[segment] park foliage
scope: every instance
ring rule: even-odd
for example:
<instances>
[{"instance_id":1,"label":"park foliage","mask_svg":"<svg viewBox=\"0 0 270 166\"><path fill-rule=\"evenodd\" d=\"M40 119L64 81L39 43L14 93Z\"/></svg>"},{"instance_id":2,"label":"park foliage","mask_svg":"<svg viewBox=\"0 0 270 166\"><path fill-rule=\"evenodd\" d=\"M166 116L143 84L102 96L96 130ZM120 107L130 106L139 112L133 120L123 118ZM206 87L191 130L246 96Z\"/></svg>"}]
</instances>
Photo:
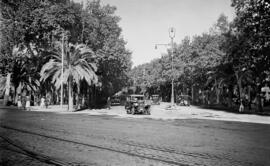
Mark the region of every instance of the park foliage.
<instances>
[{"instance_id":1,"label":"park foliage","mask_svg":"<svg viewBox=\"0 0 270 166\"><path fill-rule=\"evenodd\" d=\"M138 92L150 94L160 94L165 101L170 101L171 85L172 78L174 79L175 85L175 91L177 95L183 94L192 96L194 102L201 104L224 104L231 107L233 103L233 99L239 103L240 99L247 98L248 102L252 102L257 103L258 110L262 110L261 97L262 99L261 89L267 82L269 85L270 73L270 3L265 0L232 0L231 4L235 11L235 17L233 21L229 22L226 16L222 13L208 32L192 37L186 37L178 44L174 43L174 47L168 49L168 53L164 54L161 58L156 59L148 63L137 66L133 68L130 74L135 86L139 88ZM174 70L171 69L172 55L173 57ZM204 98L199 98L199 96L204 96Z\"/></svg>"},{"instance_id":2,"label":"park foliage","mask_svg":"<svg viewBox=\"0 0 270 166\"><path fill-rule=\"evenodd\" d=\"M104 104L107 97L112 95L126 87L136 87L131 93L160 94L164 101L170 101L171 83L172 78L176 85L175 90L177 95L184 94L191 95L195 103L207 104L211 103L224 104L231 107L234 99L238 101L248 95L248 100L257 102L258 110L261 110L261 89L270 80L270 3L265 0L232 0L231 4L235 11L235 18L230 23L223 13L208 31L203 34L191 37L187 36L179 43L174 43L174 48L169 48L167 53L161 57L150 62L137 66L132 69L131 52L125 48L126 43L122 37L119 25L120 17L115 15L116 7L108 5L102 5L100 0L87 1L85 5L68 0L0 0L1 11L0 16L0 75L0 88L12 89L14 101L17 95L25 92L37 96L51 94L54 104L59 103L61 72L61 64L62 52L64 52L64 94L65 104L68 100L72 111L73 103L79 104L86 100L86 106L93 107ZM172 54L173 58L174 70L171 69Z\"/></svg>"},{"instance_id":3,"label":"park foliage","mask_svg":"<svg viewBox=\"0 0 270 166\"><path fill-rule=\"evenodd\" d=\"M64 72L63 76L65 101L69 95L69 104L73 104L73 97L76 98L76 103L87 99L87 104L89 107L103 104L107 97L118 91L128 83L128 73L131 68L131 52L125 48L126 43L121 35L121 29L118 24L121 18L115 15L116 7L108 5L102 5L99 0L88 1L85 5L68 0L0 0L1 9L0 58L0 72L2 76L1 80L4 82L9 76L13 89L13 94L16 95L26 92L32 95L39 96L50 93L53 101L59 103L61 72L61 65L62 49L64 53ZM71 105L69 109L74 109Z\"/></svg>"}]
</instances>

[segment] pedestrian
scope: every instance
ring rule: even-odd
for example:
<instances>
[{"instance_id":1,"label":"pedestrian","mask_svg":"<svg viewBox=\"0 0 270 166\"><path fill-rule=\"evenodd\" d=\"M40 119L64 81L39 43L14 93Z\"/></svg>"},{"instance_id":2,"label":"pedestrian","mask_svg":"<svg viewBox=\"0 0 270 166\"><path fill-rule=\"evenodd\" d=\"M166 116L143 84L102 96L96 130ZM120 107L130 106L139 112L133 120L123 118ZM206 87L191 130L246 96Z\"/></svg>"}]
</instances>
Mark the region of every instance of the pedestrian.
<instances>
[{"instance_id":1,"label":"pedestrian","mask_svg":"<svg viewBox=\"0 0 270 166\"><path fill-rule=\"evenodd\" d=\"M262 93L260 99L261 97L261 106L264 107L264 95Z\"/></svg>"},{"instance_id":2,"label":"pedestrian","mask_svg":"<svg viewBox=\"0 0 270 166\"><path fill-rule=\"evenodd\" d=\"M108 97L107 102L107 109L111 109L111 101L110 97Z\"/></svg>"},{"instance_id":3,"label":"pedestrian","mask_svg":"<svg viewBox=\"0 0 270 166\"><path fill-rule=\"evenodd\" d=\"M17 104L18 108L21 109L22 109L22 102L21 95L18 95Z\"/></svg>"},{"instance_id":4,"label":"pedestrian","mask_svg":"<svg viewBox=\"0 0 270 166\"><path fill-rule=\"evenodd\" d=\"M45 97L45 104L46 110L48 108L49 102L48 97Z\"/></svg>"},{"instance_id":5,"label":"pedestrian","mask_svg":"<svg viewBox=\"0 0 270 166\"><path fill-rule=\"evenodd\" d=\"M41 99L40 106L41 108L45 108L45 99L43 95Z\"/></svg>"},{"instance_id":6,"label":"pedestrian","mask_svg":"<svg viewBox=\"0 0 270 166\"><path fill-rule=\"evenodd\" d=\"M242 112L244 112L244 108L243 101L244 100L240 99L240 105L239 110L240 114Z\"/></svg>"},{"instance_id":7,"label":"pedestrian","mask_svg":"<svg viewBox=\"0 0 270 166\"><path fill-rule=\"evenodd\" d=\"M85 98L83 96L82 101L82 107L85 107Z\"/></svg>"},{"instance_id":8,"label":"pedestrian","mask_svg":"<svg viewBox=\"0 0 270 166\"><path fill-rule=\"evenodd\" d=\"M30 111L30 96L26 96L26 106L25 106L27 111Z\"/></svg>"},{"instance_id":9,"label":"pedestrian","mask_svg":"<svg viewBox=\"0 0 270 166\"><path fill-rule=\"evenodd\" d=\"M269 92L266 92L265 97L266 101L268 102L270 99L270 97Z\"/></svg>"},{"instance_id":10,"label":"pedestrian","mask_svg":"<svg viewBox=\"0 0 270 166\"><path fill-rule=\"evenodd\" d=\"M26 108L26 96L24 96L26 95L22 96L22 109L25 110Z\"/></svg>"}]
</instances>

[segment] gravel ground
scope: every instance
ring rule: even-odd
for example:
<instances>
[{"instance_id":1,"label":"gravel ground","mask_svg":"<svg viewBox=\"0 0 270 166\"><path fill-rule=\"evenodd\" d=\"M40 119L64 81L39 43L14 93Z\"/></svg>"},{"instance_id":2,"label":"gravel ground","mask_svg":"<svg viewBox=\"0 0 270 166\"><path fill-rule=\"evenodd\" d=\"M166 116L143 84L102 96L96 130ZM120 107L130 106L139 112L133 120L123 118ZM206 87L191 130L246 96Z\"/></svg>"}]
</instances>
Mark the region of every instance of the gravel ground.
<instances>
[{"instance_id":1,"label":"gravel ground","mask_svg":"<svg viewBox=\"0 0 270 166\"><path fill-rule=\"evenodd\" d=\"M188 119L201 119L216 120L229 121L244 122L255 123L270 124L270 116L255 115L247 114L232 113L223 111L219 111L211 109L205 109L194 106L176 106L176 110L171 110L165 109L171 104L162 102L161 105L151 105L151 115L133 115L127 114L123 106L113 106L111 110L105 109L90 109L92 110L87 109L82 111L76 112L67 112L67 105L62 109L58 106L52 106L48 109L42 109L39 107L33 107L31 111L54 112L65 114L78 114L99 115L109 115L116 116L122 118L144 118L162 120Z\"/></svg>"}]
</instances>

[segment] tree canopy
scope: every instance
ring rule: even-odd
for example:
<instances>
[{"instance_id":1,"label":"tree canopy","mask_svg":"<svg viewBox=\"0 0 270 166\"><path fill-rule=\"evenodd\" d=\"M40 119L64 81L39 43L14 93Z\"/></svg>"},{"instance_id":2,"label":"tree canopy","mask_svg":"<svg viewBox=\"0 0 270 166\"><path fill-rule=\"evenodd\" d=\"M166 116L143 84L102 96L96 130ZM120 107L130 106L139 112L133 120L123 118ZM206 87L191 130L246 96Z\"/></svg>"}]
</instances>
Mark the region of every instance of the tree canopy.
<instances>
[{"instance_id":1,"label":"tree canopy","mask_svg":"<svg viewBox=\"0 0 270 166\"><path fill-rule=\"evenodd\" d=\"M84 45L92 50L95 55L95 65L98 69L94 71L98 77L98 82L88 87L91 93L98 91L101 96L108 96L120 90L127 84L128 76L128 72L131 68L131 52L126 49L126 43L121 35L121 29L118 24L121 18L115 15L116 7L108 5L102 5L100 0L87 1L86 6L69 0L38 1L34 0L21 0L17 1L13 0L9 1L5 0L0 0L1 12L1 30L0 41L1 39L0 56L1 61L0 72L4 76L11 72L11 83L17 88L22 80L21 76L23 75L29 79L31 74L31 79L40 80L40 72L44 64L52 61L52 53L56 49L54 43L62 41L64 34L65 42L75 45ZM19 57L12 54L15 47L25 51L24 57ZM40 88L50 89L51 83L47 81L41 83ZM25 70L27 63L31 70ZM92 62L86 62L90 65ZM90 80L84 80L87 82ZM95 88L97 86L100 88Z\"/></svg>"},{"instance_id":2,"label":"tree canopy","mask_svg":"<svg viewBox=\"0 0 270 166\"><path fill-rule=\"evenodd\" d=\"M148 90L151 94L153 87L158 87L158 93L168 101L170 97L170 90L172 76L174 78L176 86L176 92L179 96L182 93L194 96L195 94L194 89L197 89L197 96L205 96L209 99L212 92L216 96L212 98L216 100L209 103L220 103L219 97L225 96L224 100L229 106L234 96L239 100L249 93L249 100L256 100L261 103L261 88L270 81L269 55L270 51L269 41L270 33L269 29L270 19L270 5L268 1L262 0L244 0L240 1L236 0L232 0L232 5L235 9L236 16L232 22L229 22L226 16L222 14L207 32L197 36L189 37L185 37L173 50L169 49L167 54L149 63L134 67L131 72L135 85L143 87L147 81ZM171 57L173 51L173 56L174 71L171 70ZM229 97L231 101L225 100L226 97Z\"/></svg>"}]
</instances>

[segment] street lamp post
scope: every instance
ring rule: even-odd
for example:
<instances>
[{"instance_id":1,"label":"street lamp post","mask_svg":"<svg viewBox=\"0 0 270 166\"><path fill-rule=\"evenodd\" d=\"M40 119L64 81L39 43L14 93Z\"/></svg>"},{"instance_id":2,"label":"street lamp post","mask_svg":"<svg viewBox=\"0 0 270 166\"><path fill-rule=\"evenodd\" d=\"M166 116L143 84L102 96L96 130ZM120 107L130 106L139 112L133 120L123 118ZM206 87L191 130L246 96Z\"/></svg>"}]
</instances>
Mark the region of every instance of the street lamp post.
<instances>
[{"instance_id":1,"label":"street lamp post","mask_svg":"<svg viewBox=\"0 0 270 166\"><path fill-rule=\"evenodd\" d=\"M172 109L175 105L174 100L174 71L173 56L173 51L174 49L173 44L173 40L175 36L175 28L171 27L170 29L169 27L169 36L171 39L171 43L169 44L157 44L155 45L155 49L157 49L157 46L160 45L167 46L171 46L172 52L171 68L172 72L172 78L171 82L172 80L171 85L172 83L171 92L171 107Z\"/></svg>"},{"instance_id":2,"label":"street lamp post","mask_svg":"<svg viewBox=\"0 0 270 166\"><path fill-rule=\"evenodd\" d=\"M61 108L63 108L63 80L64 66L64 31L62 34L62 50L61 65Z\"/></svg>"},{"instance_id":3,"label":"street lamp post","mask_svg":"<svg viewBox=\"0 0 270 166\"><path fill-rule=\"evenodd\" d=\"M174 70L173 55L174 57L173 52L174 54L173 40L175 36L175 30L172 26L170 29L169 27L169 35L171 39L171 43L172 55L171 67L172 73L172 85L171 100L171 107L174 107Z\"/></svg>"}]
</instances>

